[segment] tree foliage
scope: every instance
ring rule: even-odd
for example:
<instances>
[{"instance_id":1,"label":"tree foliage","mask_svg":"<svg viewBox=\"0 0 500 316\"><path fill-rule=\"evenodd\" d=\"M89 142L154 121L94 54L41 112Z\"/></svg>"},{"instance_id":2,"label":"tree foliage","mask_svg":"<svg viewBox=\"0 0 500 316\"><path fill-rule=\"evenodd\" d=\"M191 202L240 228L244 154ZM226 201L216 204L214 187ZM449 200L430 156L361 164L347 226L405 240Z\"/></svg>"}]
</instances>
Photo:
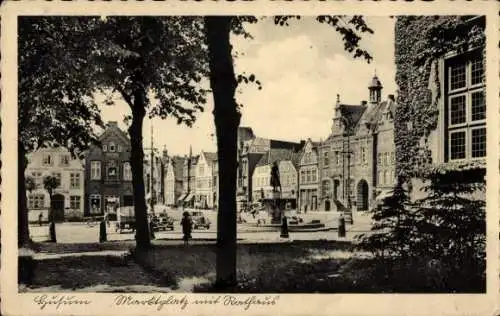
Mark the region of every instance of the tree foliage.
<instances>
[{"instance_id":1,"label":"tree foliage","mask_svg":"<svg viewBox=\"0 0 500 316\"><path fill-rule=\"evenodd\" d=\"M25 180L25 182L26 190L31 193L33 190L37 189L37 185L33 177L29 176L27 176Z\"/></svg>"},{"instance_id":2,"label":"tree foliage","mask_svg":"<svg viewBox=\"0 0 500 316\"><path fill-rule=\"evenodd\" d=\"M44 188L48 193L51 198L55 192L53 191L61 185L60 179L56 177L49 175L45 177L44 176L43 182Z\"/></svg>"}]
</instances>

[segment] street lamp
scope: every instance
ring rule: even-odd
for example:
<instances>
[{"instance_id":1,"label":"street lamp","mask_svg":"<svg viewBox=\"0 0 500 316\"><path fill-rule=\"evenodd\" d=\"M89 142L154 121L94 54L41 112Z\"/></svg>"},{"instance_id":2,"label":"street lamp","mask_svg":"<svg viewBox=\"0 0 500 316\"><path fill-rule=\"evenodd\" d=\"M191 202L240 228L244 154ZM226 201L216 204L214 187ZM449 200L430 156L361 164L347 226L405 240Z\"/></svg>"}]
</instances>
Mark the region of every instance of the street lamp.
<instances>
[{"instance_id":1,"label":"street lamp","mask_svg":"<svg viewBox=\"0 0 500 316\"><path fill-rule=\"evenodd\" d=\"M347 197L347 207L349 211L350 223L353 224L353 218L351 202L351 198L350 185L351 187L350 178L350 157L351 153L350 148L350 125L348 120L343 116L339 117L343 121L345 129L344 131L344 135L347 134L347 151L342 150L342 155L347 154L347 180L343 179L346 187ZM343 171L345 168L344 166Z\"/></svg>"}]
</instances>

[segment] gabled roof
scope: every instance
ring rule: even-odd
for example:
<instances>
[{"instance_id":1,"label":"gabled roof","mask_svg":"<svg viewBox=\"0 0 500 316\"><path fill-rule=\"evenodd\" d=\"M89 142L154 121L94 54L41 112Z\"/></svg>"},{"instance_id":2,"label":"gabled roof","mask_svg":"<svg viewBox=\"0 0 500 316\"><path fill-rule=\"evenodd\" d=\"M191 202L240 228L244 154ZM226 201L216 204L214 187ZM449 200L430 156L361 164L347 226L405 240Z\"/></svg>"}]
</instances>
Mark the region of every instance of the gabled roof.
<instances>
[{"instance_id":1,"label":"gabled roof","mask_svg":"<svg viewBox=\"0 0 500 316\"><path fill-rule=\"evenodd\" d=\"M129 144L130 144L130 139L127 133L118 127L117 122L111 121L107 124L105 131L104 129L103 133L99 136L99 140L103 139L111 133L114 132L125 142Z\"/></svg>"},{"instance_id":2,"label":"gabled roof","mask_svg":"<svg viewBox=\"0 0 500 316\"><path fill-rule=\"evenodd\" d=\"M365 112L367 108L366 106L358 105L350 105L340 104L341 115L346 118L349 122L351 127L352 126L356 126L361 118Z\"/></svg>"},{"instance_id":3,"label":"gabled roof","mask_svg":"<svg viewBox=\"0 0 500 316\"><path fill-rule=\"evenodd\" d=\"M217 153L209 152L203 152L203 153L205 157L205 161L206 159L207 163L212 164L217 160Z\"/></svg>"},{"instance_id":4,"label":"gabled roof","mask_svg":"<svg viewBox=\"0 0 500 316\"><path fill-rule=\"evenodd\" d=\"M259 161L256 166L262 166L271 165L276 161L284 161L289 160L293 163L294 161L298 161L299 153L292 151L294 150L277 148L270 150L262 155L261 159Z\"/></svg>"},{"instance_id":5,"label":"gabled roof","mask_svg":"<svg viewBox=\"0 0 500 316\"><path fill-rule=\"evenodd\" d=\"M375 105L370 106L359 121L356 128L357 130L363 124L367 124L368 130L374 131L378 125L381 120L383 120L384 114L390 112L394 118L396 104L393 100L388 100L379 103Z\"/></svg>"}]
</instances>

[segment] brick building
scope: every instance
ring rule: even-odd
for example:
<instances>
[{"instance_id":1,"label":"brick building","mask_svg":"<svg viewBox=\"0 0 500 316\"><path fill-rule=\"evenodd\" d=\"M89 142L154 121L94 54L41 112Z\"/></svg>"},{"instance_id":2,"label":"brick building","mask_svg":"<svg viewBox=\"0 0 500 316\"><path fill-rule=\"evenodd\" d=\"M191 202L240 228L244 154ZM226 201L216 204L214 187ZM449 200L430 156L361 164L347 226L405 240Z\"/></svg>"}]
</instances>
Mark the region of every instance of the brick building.
<instances>
[{"instance_id":1,"label":"brick building","mask_svg":"<svg viewBox=\"0 0 500 316\"><path fill-rule=\"evenodd\" d=\"M334 210L339 211L347 211L349 206L358 211L366 211L372 206L375 198L391 188L395 182L395 155L393 131L394 127L393 121L395 106L394 96L390 94L387 101L381 101L382 84L375 75L368 84L369 102L363 101L358 105L352 105L342 104L338 94L335 109L331 133L327 139L319 145L318 163L320 186L320 208L326 211Z\"/></svg>"},{"instance_id":2,"label":"brick building","mask_svg":"<svg viewBox=\"0 0 500 316\"><path fill-rule=\"evenodd\" d=\"M123 206L134 206L133 196L132 175L130 163L130 141L127 134L118 127L117 122L108 122L106 129L99 138L102 146L91 146L87 152L85 159L85 215L102 215L106 211L115 214L118 207Z\"/></svg>"},{"instance_id":3,"label":"brick building","mask_svg":"<svg viewBox=\"0 0 500 316\"><path fill-rule=\"evenodd\" d=\"M319 182L318 157L318 148L320 144L319 142L314 142L308 139L302 151L298 167L299 171L299 184L298 193L299 191L298 200L298 207L301 211L318 210Z\"/></svg>"},{"instance_id":4,"label":"brick building","mask_svg":"<svg viewBox=\"0 0 500 316\"><path fill-rule=\"evenodd\" d=\"M200 155L193 156L192 152L192 148L190 147L189 155L185 156L183 170L183 193L178 200L178 204L187 207L194 207L194 201L196 193L196 166Z\"/></svg>"}]
</instances>

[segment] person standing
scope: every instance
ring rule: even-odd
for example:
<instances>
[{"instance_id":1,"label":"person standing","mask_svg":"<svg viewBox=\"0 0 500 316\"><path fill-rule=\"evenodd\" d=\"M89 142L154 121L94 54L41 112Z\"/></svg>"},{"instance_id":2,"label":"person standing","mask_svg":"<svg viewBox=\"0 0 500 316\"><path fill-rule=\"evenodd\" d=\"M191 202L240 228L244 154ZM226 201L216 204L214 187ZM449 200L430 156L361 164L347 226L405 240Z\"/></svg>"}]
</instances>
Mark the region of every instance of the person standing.
<instances>
[{"instance_id":1,"label":"person standing","mask_svg":"<svg viewBox=\"0 0 500 316\"><path fill-rule=\"evenodd\" d=\"M189 213L187 211L183 213L183 217L181 221L182 231L183 229L183 235L184 245L188 245L189 243L189 239L191 239L192 224L192 220Z\"/></svg>"}]
</instances>

